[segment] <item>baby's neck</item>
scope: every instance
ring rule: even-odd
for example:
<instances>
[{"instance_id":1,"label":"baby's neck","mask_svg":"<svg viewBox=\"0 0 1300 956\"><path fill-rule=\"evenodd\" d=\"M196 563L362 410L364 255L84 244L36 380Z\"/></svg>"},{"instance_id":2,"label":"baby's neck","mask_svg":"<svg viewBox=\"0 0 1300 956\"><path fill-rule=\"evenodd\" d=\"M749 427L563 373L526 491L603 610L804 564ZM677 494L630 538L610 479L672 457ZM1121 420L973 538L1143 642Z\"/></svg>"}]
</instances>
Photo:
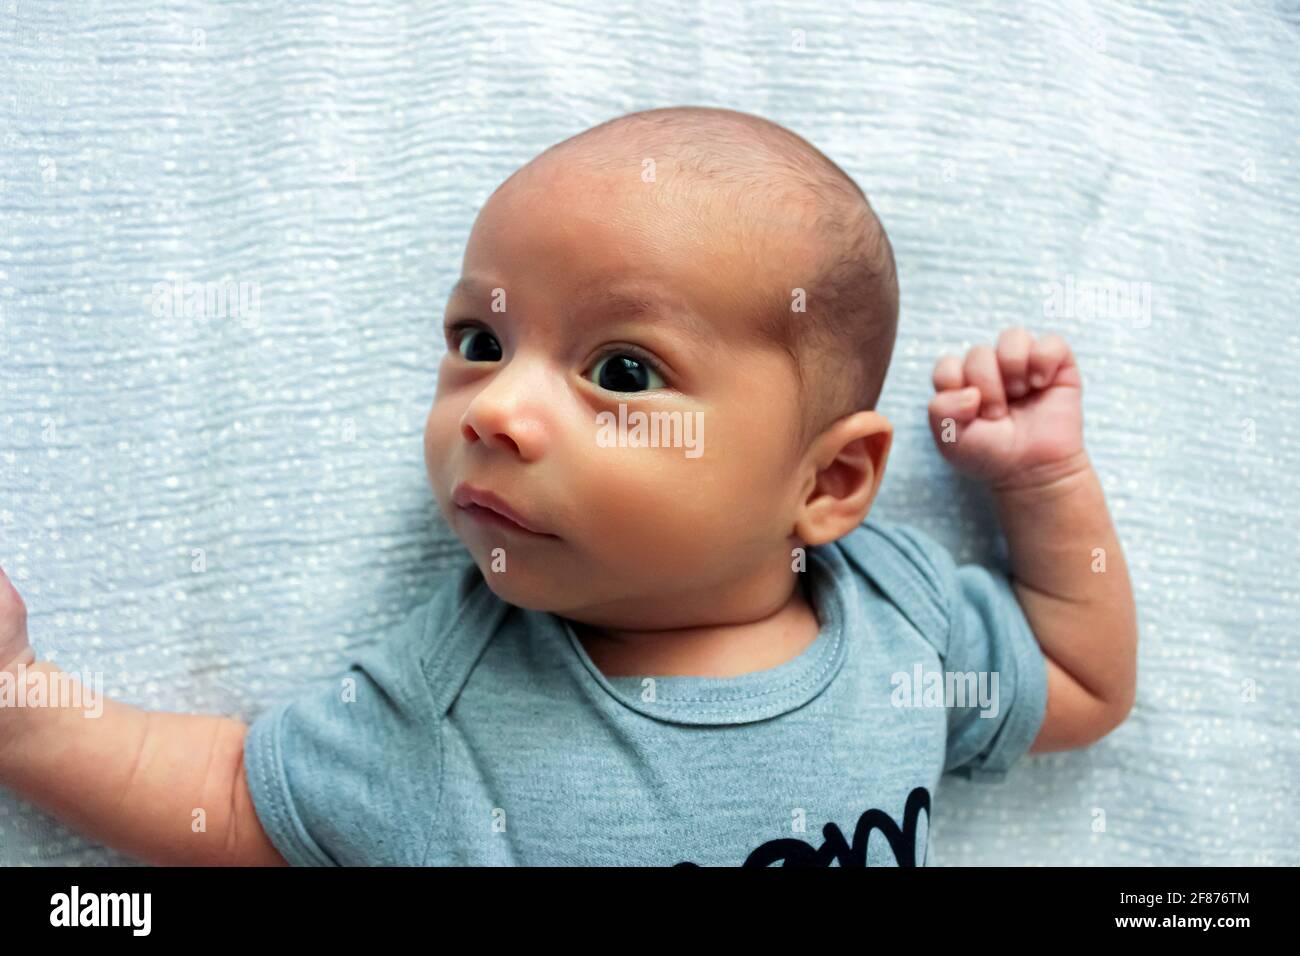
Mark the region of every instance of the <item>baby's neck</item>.
<instances>
[{"instance_id":1,"label":"baby's neck","mask_svg":"<svg viewBox=\"0 0 1300 956\"><path fill-rule=\"evenodd\" d=\"M800 655L817 637L821 627L799 576L785 605L766 617L747 622L665 630L639 631L600 629L572 621L573 631L596 667L607 677L675 676L732 677L778 666Z\"/></svg>"}]
</instances>

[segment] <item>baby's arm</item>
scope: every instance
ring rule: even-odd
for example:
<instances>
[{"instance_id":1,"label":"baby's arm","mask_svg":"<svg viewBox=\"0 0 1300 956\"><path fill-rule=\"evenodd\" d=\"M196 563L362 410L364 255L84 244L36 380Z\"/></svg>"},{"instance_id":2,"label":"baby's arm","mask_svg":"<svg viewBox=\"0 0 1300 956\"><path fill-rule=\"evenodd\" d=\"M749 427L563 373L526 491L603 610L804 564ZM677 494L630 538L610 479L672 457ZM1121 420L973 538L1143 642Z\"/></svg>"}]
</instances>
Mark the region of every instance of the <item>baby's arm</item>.
<instances>
[{"instance_id":1,"label":"baby's arm","mask_svg":"<svg viewBox=\"0 0 1300 956\"><path fill-rule=\"evenodd\" d=\"M1135 696L1137 630L1135 606L1124 557L1098 479L1082 446L1081 376L1065 340L1054 334L1035 341L1025 329L1011 328L1002 333L996 350L986 345L971 349L964 362L947 355L936 365L929 420L941 453L959 470L988 483L1009 549L1013 588L1047 660L1048 698L1044 721L1031 753L1086 746L1116 728L1131 710Z\"/></svg>"},{"instance_id":2,"label":"baby's arm","mask_svg":"<svg viewBox=\"0 0 1300 956\"><path fill-rule=\"evenodd\" d=\"M11 789L87 836L145 862L163 865L284 865L284 861L268 839L255 814L243 769L243 743L247 728L242 722L225 717L146 711L104 698L91 702L86 698L61 706L3 706L7 695L0 691L0 787ZM30 687L63 672L53 664L37 661L26 637L26 610L20 598L0 568L0 681L7 682L12 696L23 679Z\"/></svg>"},{"instance_id":3,"label":"baby's arm","mask_svg":"<svg viewBox=\"0 0 1300 956\"><path fill-rule=\"evenodd\" d=\"M1009 546L1013 588L1047 660L1048 704L1044 724L1030 751L1041 752L1085 746L1119 726L1131 710L1135 695L1137 626L1136 612L1126 566L1096 473L1085 459L1079 469L1042 484L994 491L997 511Z\"/></svg>"}]
</instances>

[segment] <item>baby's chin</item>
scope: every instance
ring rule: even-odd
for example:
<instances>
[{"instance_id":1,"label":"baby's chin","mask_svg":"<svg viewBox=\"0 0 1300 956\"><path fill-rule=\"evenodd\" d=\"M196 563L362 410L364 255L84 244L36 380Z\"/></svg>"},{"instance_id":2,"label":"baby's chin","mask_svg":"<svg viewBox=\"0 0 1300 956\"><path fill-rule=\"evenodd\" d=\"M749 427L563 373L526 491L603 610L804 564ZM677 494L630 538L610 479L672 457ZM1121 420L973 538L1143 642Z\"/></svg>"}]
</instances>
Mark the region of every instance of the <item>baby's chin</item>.
<instances>
[{"instance_id":1,"label":"baby's chin","mask_svg":"<svg viewBox=\"0 0 1300 956\"><path fill-rule=\"evenodd\" d=\"M570 593L572 586L563 568L552 564L548 567L531 569L517 560L512 567L507 558L503 567L499 557L494 559L490 554L486 556L475 555L475 561L489 589L504 602L528 610L561 614L585 603L584 594Z\"/></svg>"},{"instance_id":2,"label":"baby's chin","mask_svg":"<svg viewBox=\"0 0 1300 956\"><path fill-rule=\"evenodd\" d=\"M490 556L483 559L475 555L475 562L489 589L503 602L522 609L555 614L568 619L601 626L635 627L638 617L630 622L611 623L609 609L614 606L624 611L611 616L619 621L626 616L626 607L647 599L643 596L629 593L613 578L602 580L580 570L562 558L527 567L521 563L507 564L507 570L494 570ZM658 597L648 599L653 606L663 603Z\"/></svg>"}]
</instances>

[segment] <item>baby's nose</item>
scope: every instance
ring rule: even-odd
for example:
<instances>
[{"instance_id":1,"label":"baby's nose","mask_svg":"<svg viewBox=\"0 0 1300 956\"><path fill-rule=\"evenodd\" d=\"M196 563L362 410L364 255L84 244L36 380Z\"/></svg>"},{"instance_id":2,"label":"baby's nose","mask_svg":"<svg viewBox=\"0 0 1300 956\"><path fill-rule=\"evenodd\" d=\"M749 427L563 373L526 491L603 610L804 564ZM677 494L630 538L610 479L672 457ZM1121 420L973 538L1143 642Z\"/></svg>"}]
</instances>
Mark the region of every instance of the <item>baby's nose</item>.
<instances>
[{"instance_id":1,"label":"baby's nose","mask_svg":"<svg viewBox=\"0 0 1300 956\"><path fill-rule=\"evenodd\" d=\"M478 393L469 404L461 421L461 433L467 442L483 442L485 446L499 448L527 461L536 460L545 450L547 427L545 419L547 412L545 401L547 386L532 375L512 374L510 368L502 368Z\"/></svg>"}]
</instances>

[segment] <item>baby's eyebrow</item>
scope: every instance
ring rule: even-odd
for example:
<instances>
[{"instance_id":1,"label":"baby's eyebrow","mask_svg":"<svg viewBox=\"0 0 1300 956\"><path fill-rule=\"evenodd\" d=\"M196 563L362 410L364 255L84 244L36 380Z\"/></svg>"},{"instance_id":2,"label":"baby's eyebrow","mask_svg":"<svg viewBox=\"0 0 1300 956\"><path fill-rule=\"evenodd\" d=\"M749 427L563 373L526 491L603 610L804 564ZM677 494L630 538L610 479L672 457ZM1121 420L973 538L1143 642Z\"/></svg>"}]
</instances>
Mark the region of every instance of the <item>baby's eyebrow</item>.
<instances>
[{"instance_id":1,"label":"baby's eyebrow","mask_svg":"<svg viewBox=\"0 0 1300 956\"><path fill-rule=\"evenodd\" d=\"M605 322L623 319L636 319L674 324L695 335L705 337L712 333L712 329L694 310L670 297L657 295L651 291L634 289L622 290L599 284L592 284L581 289L572 304L567 308L564 317L568 324L595 320ZM449 298L464 296L479 298L488 297L493 287L471 277L462 277L453 287Z\"/></svg>"},{"instance_id":2,"label":"baby's eyebrow","mask_svg":"<svg viewBox=\"0 0 1300 956\"><path fill-rule=\"evenodd\" d=\"M491 290L489 285L467 276L462 276L454 285L449 294L449 300L460 297L475 297L479 298L486 297Z\"/></svg>"},{"instance_id":3,"label":"baby's eyebrow","mask_svg":"<svg viewBox=\"0 0 1300 956\"><path fill-rule=\"evenodd\" d=\"M566 315L566 319L576 322L587 320L606 322L629 319L675 324L686 331L704 337L711 331L706 323L687 305L649 291L633 290L623 291L597 285L579 295Z\"/></svg>"}]
</instances>

